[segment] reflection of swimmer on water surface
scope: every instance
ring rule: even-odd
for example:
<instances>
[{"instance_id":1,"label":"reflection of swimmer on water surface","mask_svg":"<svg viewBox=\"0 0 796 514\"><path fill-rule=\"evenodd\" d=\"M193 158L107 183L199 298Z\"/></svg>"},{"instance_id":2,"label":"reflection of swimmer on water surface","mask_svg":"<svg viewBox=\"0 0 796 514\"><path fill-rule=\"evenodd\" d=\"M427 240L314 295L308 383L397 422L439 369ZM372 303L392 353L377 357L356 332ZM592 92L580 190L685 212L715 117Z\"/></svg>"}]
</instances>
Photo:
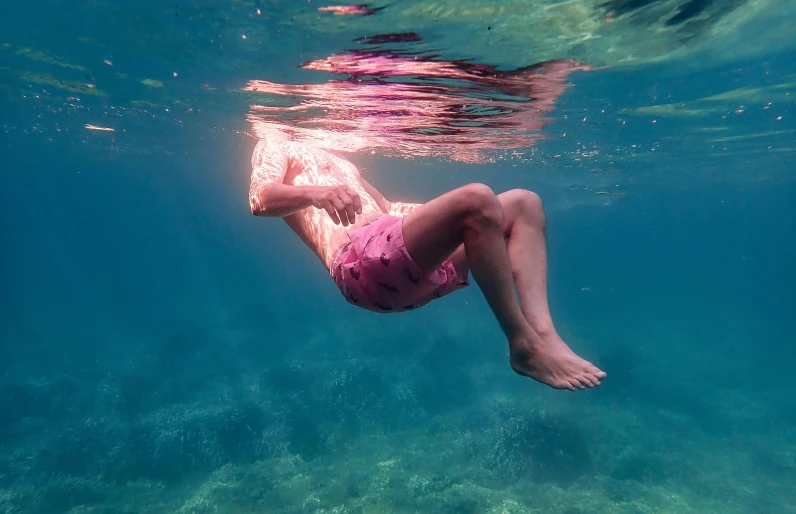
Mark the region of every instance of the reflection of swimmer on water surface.
<instances>
[{"instance_id":1,"label":"reflection of swimmer on water surface","mask_svg":"<svg viewBox=\"0 0 796 514\"><path fill-rule=\"evenodd\" d=\"M423 156L439 156L466 162L485 161L483 152L531 147L543 136L542 131L557 100L569 86L567 82L572 72L590 68L571 60L550 61L510 71L500 71L492 66L461 61L441 61L426 57L419 58L384 52L371 51L336 55L303 64L304 69L335 73L343 78L319 84L280 84L259 80L251 80L245 90L283 98L295 105L253 105L249 119L258 135L273 130L288 130L294 140L344 151L376 151L404 157Z\"/></svg>"},{"instance_id":2,"label":"reflection of swimmer on water surface","mask_svg":"<svg viewBox=\"0 0 796 514\"><path fill-rule=\"evenodd\" d=\"M363 178L353 163L320 147L291 141L275 130L256 145L252 160L253 169L249 200L253 215L282 218L329 269L332 278L348 303L379 313L410 311L468 285L471 272L508 340L511 366L518 373L559 389L582 389L599 385L606 373L574 354L556 332L547 302L547 261L545 239L545 216L539 196L529 191L517 189L496 195L483 184L470 184L447 193L422 205L389 201Z\"/></svg>"}]
</instances>

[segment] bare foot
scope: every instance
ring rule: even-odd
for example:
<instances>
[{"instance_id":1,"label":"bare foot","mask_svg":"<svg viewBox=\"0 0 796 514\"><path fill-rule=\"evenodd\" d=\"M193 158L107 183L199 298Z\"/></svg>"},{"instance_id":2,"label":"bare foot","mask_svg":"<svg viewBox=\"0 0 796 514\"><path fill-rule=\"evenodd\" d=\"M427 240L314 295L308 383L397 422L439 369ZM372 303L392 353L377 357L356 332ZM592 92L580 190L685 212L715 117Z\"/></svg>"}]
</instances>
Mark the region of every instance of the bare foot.
<instances>
[{"instance_id":1,"label":"bare foot","mask_svg":"<svg viewBox=\"0 0 796 514\"><path fill-rule=\"evenodd\" d=\"M549 336L541 337L524 338L510 341L510 362L513 370L519 374L530 377L553 388L570 390L590 388L600 385L600 381L606 377L605 373L589 362L577 356L555 332Z\"/></svg>"}]
</instances>

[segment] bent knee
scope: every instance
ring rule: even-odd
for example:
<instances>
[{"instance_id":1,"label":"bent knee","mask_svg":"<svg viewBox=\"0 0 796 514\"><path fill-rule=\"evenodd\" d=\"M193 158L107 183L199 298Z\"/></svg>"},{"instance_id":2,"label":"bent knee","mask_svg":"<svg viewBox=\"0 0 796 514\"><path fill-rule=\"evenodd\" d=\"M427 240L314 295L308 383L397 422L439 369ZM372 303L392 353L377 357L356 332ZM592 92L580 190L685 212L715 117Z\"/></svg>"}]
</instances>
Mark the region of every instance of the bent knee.
<instances>
[{"instance_id":1,"label":"bent knee","mask_svg":"<svg viewBox=\"0 0 796 514\"><path fill-rule=\"evenodd\" d=\"M539 195L534 192L522 189L514 189L506 193L509 198L509 202L512 208L533 219L543 221L545 216L542 201Z\"/></svg>"},{"instance_id":2,"label":"bent knee","mask_svg":"<svg viewBox=\"0 0 796 514\"><path fill-rule=\"evenodd\" d=\"M478 183L472 183L458 189L459 198L457 200L457 204L467 219L471 221L486 221L502 223L502 210L496 195L488 186Z\"/></svg>"},{"instance_id":3,"label":"bent knee","mask_svg":"<svg viewBox=\"0 0 796 514\"><path fill-rule=\"evenodd\" d=\"M461 187L456 190L462 198L469 203L478 204L484 204L492 202L495 200L496 196L492 189L487 185L480 183L471 183Z\"/></svg>"}]
</instances>

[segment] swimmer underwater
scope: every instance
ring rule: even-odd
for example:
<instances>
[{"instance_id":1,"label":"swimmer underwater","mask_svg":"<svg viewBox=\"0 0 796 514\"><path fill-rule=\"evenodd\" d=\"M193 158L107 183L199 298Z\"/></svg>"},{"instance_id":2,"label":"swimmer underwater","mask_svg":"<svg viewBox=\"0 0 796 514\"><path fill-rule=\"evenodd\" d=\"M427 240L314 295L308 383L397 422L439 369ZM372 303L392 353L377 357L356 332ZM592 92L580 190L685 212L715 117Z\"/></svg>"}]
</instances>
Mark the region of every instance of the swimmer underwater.
<instances>
[{"instance_id":1,"label":"swimmer underwater","mask_svg":"<svg viewBox=\"0 0 796 514\"><path fill-rule=\"evenodd\" d=\"M378 313L395 313L414 309L469 285L469 272L480 288L509 343L510 365L515 372L557 389L584 389L598 386L607 375L591 363L577 356L558 335L550 314L547 297L547 261L545 235L545 214L538 194L517 188L497 195L484 184L467 184L422 204L391 202L367 182L353 163L325 149L287 140L279 134L260 141L253 152L249 201L253 215L282 218L326 266L345 299L353 305Z\"/></svg>"}]
</instances>

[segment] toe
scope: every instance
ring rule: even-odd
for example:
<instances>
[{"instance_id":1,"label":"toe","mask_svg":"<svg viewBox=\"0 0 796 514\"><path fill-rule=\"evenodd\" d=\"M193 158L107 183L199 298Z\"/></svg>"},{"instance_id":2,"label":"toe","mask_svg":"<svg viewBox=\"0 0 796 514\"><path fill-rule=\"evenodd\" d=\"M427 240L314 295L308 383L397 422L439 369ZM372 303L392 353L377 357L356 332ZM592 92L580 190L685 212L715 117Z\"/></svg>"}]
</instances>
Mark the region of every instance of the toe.
<instances>
[{"instance_id":1,"label":"toe","mask_svg":"<svg viewBox=\"0 0 796 514\"><path fill-rule=\"evenodd\" d=\"M587 373L584 375L585 379L589 381L591 385L589 386L599 386L600 384L600 380L594 375L590 373Z\"/></svg>"},{"instance_id":2,"label":"toe","mask_svg":"<svg viewBox=\"0 0 796 514\"><path fill-rule=\"evenodd\" d=\"M607 374L595 366L590 364L585 371L596 377L601 380L605 378Z\"/></svg>"},{"instance_id":3,"label":"toe","mask_svg":"<svg viewBox=\"0 0 796 514\"><path fill-rule=\"evenodd\" d=\"M559 388L562 389L569 389L567 390L573 391L577 388L575 386L571 381L565 380L559 384Z\"/></svg>"}]
</instances>

